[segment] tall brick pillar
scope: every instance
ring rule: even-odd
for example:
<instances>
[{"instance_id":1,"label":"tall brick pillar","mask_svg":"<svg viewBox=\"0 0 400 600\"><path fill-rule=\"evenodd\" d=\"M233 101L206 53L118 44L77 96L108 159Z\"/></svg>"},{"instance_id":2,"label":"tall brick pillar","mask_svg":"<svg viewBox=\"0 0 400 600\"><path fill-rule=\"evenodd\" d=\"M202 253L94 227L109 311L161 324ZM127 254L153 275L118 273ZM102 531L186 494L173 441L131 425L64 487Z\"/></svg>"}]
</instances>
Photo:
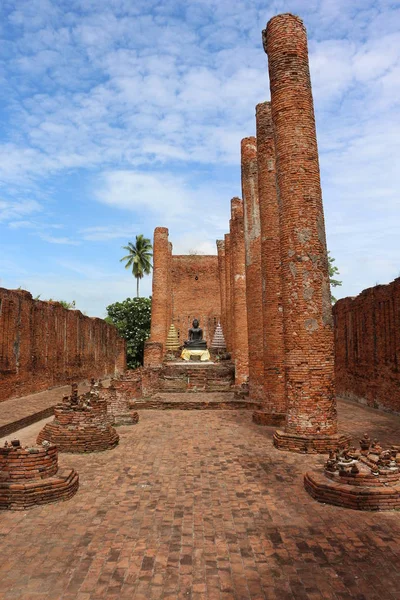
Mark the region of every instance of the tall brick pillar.
<instances>
[{"instance_id":1,"label":"tall brick pillar","mask_svg":"<svg viewBox=\"0 0 400 600\"><path fill-rule=\"evenodd\" d=\"M272 18L263 32L263 43L269 62L272 117L274 129L279 201L282 278L282 300L284 315L284 328L287 410L285 431L275 431L274 442L278 448L302 452L326 452L348 442L347 438L337 435L337 416L334 389L334 361L333 328L327 256L314 114L309 69L306 31L301 19L288 13Z\"/></svg>"},{"instance_id":2,"label":"tall brick pillar","mask_svg":"<svg viewBox=\"0 0 400 600\"><path fill-rule=\"evenodd\" d=\"M286 416L285 357L283 330L282 284L281 276L280 233L275 163L275 149L270 102L264 102L256 106L256 128L258 175L258 189L261 226L261 262L263 306L264 362L264 387L263 410L253 412L253 419L256 423L264 425L284 425Z\"/></svg>"},{"instance_id":3,"label":"tall brick pillar","mask_svg":"<svg viewBox=\"0 0 400 600\"><path fill-rule=\"evenodd\" d=\"M162 364L168 328L169 307L171 302L169 291L170 275L170 257L171 251L168 239L168 229L163 227L157 227L154 232L153 251L153 270L152 293L151 328L150 339L145 343L144 366L157 366Z\"/></svg>"},{"instance_id":4,"label":"tall brick pillar","mask_svg":"<svg viewBox=\"0 0 400 600\"><path fill-rule=\"evenodd\" d=\"M225 234L224 238L225 258L225 279L226 301L225 307L226 321L226 325L225 323L226 330L224 333L228 351L232 352L233 350L231 332L231 325L232 319L233 307L231 299L231 255L230 234Z\"/></svg>"},{"instance_id":5,"label":"tall brick pillar","mask_svg":"<svg viewBox=\"0 0 400 600\"><path fill-rule=\"evenodd\" d=\"M226 285L225 262L225 242L222 240L217 240L216 245L217 245L218 261L219 279L220 287L221 309L221 325L225 337L226 334Z\"/></svg>"},{"instance_id":6,"label":"tall brick pillar","mask_svg":"<svg viewBox=\"0 0 400 600\"><path fill-rule=\"evenodd\" d=\"M257 145L255 137L248 137L241 140L241 178L244 213L244 231L246 275L247 310L249 369L249 397L253 400L261 401L263 397L264 385L264 364L262 331L263 327L261 272L261 239L260 216L258 192L257 157Z\"/></svg>"},{"instance_id":7,"label":"tall brick pillar","mask_svg":"<svg viewBox=\"0 0 400 600\"><path fill-rule=\"evenodd\" d=\"M245 256L243 201L238 198L232 198L231 203L230 238L232 263L231 284L233 287L233 314L232 335L234 339L235 384L239 390L247 385L249 372L248 369L248 339L247 318L246 295Z\"/></svg>"},{"instance_id":8,"label":"tall brick pillar","mask_svg":"<svg viewBox=\"0 0 400 600\"><path fill-rule=\"evenodd\" d=\"M235 345L236 341L235 332L235 277L234 254L234 234L235 236L233 220L232 217L229 221L229 226L231 246L230 259L230 301L232 309L231 310L230 328L231 334L231 357L234 362L235 360ZM231 206L231 213L232 211L232 204Z\"/></svg>"}]
</instances>

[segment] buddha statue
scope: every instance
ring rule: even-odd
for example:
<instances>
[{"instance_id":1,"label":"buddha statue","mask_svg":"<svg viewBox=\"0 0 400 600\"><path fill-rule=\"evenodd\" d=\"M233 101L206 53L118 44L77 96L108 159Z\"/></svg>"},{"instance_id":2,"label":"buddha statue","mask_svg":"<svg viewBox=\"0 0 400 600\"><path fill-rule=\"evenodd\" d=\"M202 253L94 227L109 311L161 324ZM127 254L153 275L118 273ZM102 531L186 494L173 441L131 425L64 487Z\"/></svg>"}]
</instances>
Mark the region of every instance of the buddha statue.
<instances>
[{"instance_id":1,"label":"buddha statue","mask_svg":"<svg viewBox=\"0 0 400 600\"><path fill-rule=\"evenodd\" d=\"M195 318L192 323L192 327L189 330L188 335L188 339L184 343L184 348L191 350L207 350L207 342L203 338L203 330L199 326L199 321Z\"/></svg>"}]
</instances>

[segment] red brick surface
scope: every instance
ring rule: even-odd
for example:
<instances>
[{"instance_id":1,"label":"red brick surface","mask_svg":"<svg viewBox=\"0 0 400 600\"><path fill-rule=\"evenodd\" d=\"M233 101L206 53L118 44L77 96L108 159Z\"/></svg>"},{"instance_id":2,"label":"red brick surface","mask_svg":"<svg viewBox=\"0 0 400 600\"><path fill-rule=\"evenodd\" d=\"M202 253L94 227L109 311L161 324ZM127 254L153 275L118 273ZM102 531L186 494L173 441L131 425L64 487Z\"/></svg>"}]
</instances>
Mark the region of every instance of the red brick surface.
<instances>
[{"instance_id":1,"label":"red brick surface","mask_svg":"<svg viewBox=\"0 0 400 600\"><path fill-rule=\"evenodd\" d=\"M264 46L268 56L270 80L272 116L274 128L281 233L282 299L284 314L285 363L288 408L286 430L296 435L335 434L337 429L336 410L333 381L333 325L330 298L328 267L314 115L308 60L307 37L303 22L293 15L285 14L271 18L264 33Z\"/></svg>"},{"instance_id":2,"label":"red brick surface","mask_svg":"<svg viewBox=\"0 0 400 600\"><path fill-rule=\"evenodd\" d=\"M260 401L264 394L264 370L263 337L262 331L263 325L262 292L261 265L261 232L258 190L257 155L257 146L255 137L248 137L241 140L241 179L244 210L244 229L246 272L247 313L248 335L249 375L249 398Z\"/></svg>"},{"instance_id":3,"label":"red brick surface","mask_svg":"<svg viewBox=\"0 0 400 600\"><path fill-rule=\"evenodd\" d=\"M33 300L31 294L25 291L0 289L0 401L47 389L52 386L61 385L76 379L84 379L93 376L99 377L124 371L126 367L125 356L125 342L118 336L116 328L101 319L86 317L80 311L64 309L59 303Z\"/></svg>"},{"instance_id":4,"label":"red brick surface","mask_svg":"<svg viewBox=\"0 0 400 600\"><path fill-rule=\"evenodd\" d=\"M265 102L256 106L257 157L258 167L258 187L261 227L261 262L263 301L264 378L264 398L265 412L271 415L269 419L266 415L262 417L256 417L257 422L264 420L265 424L276 422L282 424L283 417L286 413L285 362L285 354L283 332L283 319L279 215L276 185L275 149L270 102Z\"/></svg>"},{"instance_id":5,"label":"red brick surface","mask_svg":"<svg viewBox=\"0 0 400 600\"><path fill-rule=\"evenodd\" d=\"M61 456L63 464L80 472L79 492L69 501L33 509L28 513L4 511L0 519L2 558L0 565L0 599L39 600L252 600L397 600L399 587L400 544L400 511L380 513L358 512L315 502L303 488L303 473L322 467L325 458L278 452L272 445L273 430L252 424L250 411L142 411L137 427L120 427L121 442L115 450L98 454ZM366 431L383 442L395 443L400 429L400 418L349 403L339 402L340 427L352 432L357 440Z\"/></svg>"},{"instance_id":6,"label":"red brick surface","mask_svg":"<svg viewBox=\"0 0 400 600\"><path fill-rule=\"evenodd\" d=\"M224 335L225 336L226 328L226 265L225 246L225 242L222 240L217 240L218 265L219 273L220 296L221 308L221 317L220 322ZM225 343L227 343L226 340L226 336L225 339Z\"/></svg>"},{"instance_id":7,"label":"red brick surface","mask_svg":"<svg viewBox=\"0 0 400 600\"><path fill-rule=\"evenodd\" d=\"M400 277L388 285L380 285L365 290L355 298L347 298L340 300L334 305L335 335L335 368L336 388L338 394L386 410L400 412L400 369L399 365L400 347Z\"/></svg>"},{"instance_id":8,"label":"red brick surface","mask_svg":"<svg viewBox=\"0 0 400 600\"><path fill-rule=\"evenodd\" d=\"M200 322L200 326L203 330L203 336L210 347L215 329L221 317L221 309L220 288L218 255L172 255L172 286L173 322L179 332L181 345L188 337L188 331L192 324L193 319L197 318Z\"/></svg>"},{"instance_id":9,"label":"red brick surface","mask_svg":"<svg viewBox=\"0 0 400 600\"><path fill-rule=\"evenodd\" d=\"M50 503L71 498L77 492L79 481L77 473L71 468L58 473L58 455L57 448L53 445L46 447L38 447L32 446L28 448L6 445L0 448L0 510L25 510L36 505Z\"/></svg>"},{"instance_id":10,"label":"red brick surface","mask_svg":"<svg viewBox=\"0 0 400 600\"><path fill-rule=\"evenodd\" d=\"M224 333L225 339L227 346L227 350L232 353L233 349L233 344L231 331L232 327L233 311L232 297L231 286L231 254L230 233L224 235L225 261L225 278L226 300L226 330Z\"/></svg>"},{"instance_id":11,"label":"red brick surface","mask_svg":"<svg viewBox=\"0 0 400 600\"><path fill-rule=\"evenodd\" d=\"M114 421L113 415L108 413L106 400L99 397L98 393L89 392L78 397L73 391L71 396L64 397L62 402L54 408L54 420L46 424L39 434L36 442L40 444L46 440L56 445L60 452L88 452L103 451L114 447L118 444L119 436L111 425Z\"/></svg>"},{"instance_id":12,"label":"red brick surface","mask_svg":"<svg viewBox=\"0 0 400 600\"><path fill-rule=\"evenodd\" d=\"M144 363L148 365L155 364L160 364L165 348L165 344L169 327L170 288L171 274L170 276L171 264L171 251L168 239L168 229L164 227L157 227L154 232L153 247L153 269L152 292L151 324L150 341L153 345L145 345L145 350Z\"/></svg>"},{"instance_id":13,"label":"red brick surface","mask_svg":"<svg viewBox=\"0 0 400 600\"><path fill-rule=\"evenodd\" d=\"M239 387L248 382L248 363L249 359L248 354L247 306L246 301L246 284L245 261L244 230L243 205L243 201L238 198L231 199L230 241L231 263L231 290L233 315L232 324L232 334L234 337L234 344L235 384Z\"/></svg>"}]
</instances>

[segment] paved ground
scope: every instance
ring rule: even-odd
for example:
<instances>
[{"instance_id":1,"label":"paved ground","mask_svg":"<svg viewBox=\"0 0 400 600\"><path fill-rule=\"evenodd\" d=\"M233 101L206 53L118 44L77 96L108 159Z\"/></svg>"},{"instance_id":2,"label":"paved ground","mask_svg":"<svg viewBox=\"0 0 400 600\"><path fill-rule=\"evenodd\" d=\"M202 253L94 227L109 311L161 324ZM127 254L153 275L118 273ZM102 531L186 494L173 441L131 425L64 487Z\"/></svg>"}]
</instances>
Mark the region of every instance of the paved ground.
<instances>
[{"instance_id":1,"label":"paved ground","mask_svg":"<svg viewBox=\"0 0 400 600\"><path fill-rule=\"evenodd\" d=\"M0 512L0 599L71 600L130 599L139 600L174 599L209 600L316 599L399 600L400 593L400 512L369 514L318 504L304 492L301 476L306 469L322 463L322 458L283 453L272 447L273 429L252 425L250 411L141 411L139 425L119 428L121 440L117 449L88 456L61 455L60 464L74 466L80 474L80 490L71 501L20 513ZM400 418L340 402L340 415L344 430L354 432L356 440L366 431L384 441L399 443ZM32 440L41 426L35 425L17 435L25 442Z\"/></svg>"}]
</instances>

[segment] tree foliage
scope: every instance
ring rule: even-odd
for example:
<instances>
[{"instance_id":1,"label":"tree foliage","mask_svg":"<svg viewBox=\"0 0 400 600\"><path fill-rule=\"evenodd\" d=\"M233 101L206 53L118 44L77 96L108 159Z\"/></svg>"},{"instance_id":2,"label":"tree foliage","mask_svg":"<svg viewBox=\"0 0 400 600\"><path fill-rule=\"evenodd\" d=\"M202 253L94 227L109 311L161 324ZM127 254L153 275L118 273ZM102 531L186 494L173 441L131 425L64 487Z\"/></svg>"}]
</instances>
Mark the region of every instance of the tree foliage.
<instances>
[{"instance_id":1,"label":"tree foliage","mask_svg":"<svg viewBox=\"0 0 400 600\"><path fill-rule=\"evenodd\" d=\"M125 268L127 269L132 268L132 273L137 281L137 297L139 297L139 282L142 277L143 279L144 274L150 274L152 266L151 264L152 252L152 245L150 239L146 238L141 234L136 236L136 243L128 242L128 245L121 247L129 253L127 255L120 259L120 262L126 261Z\"/></svg>"},{"instance_id":2,"label":"tree foliage","mask_svg":"<svg viewBox=\"0 0 400 600\"><path fill-rule=\"evenodd\" d=\"M151 298L127 298L125 301L112 304L107 307L107 311L108 315L105 320L109 323L116 326L121 336L126 340L127 346L127 366L131 369L137 368L143 364L144 343L150 334L151 308Z\"/></svg>"},{"instance_id":3,"label":"tree foliage","mask_svg":"<svg viewBox=\"0 0 400 600\"><path fill-rule=\"evenodd\" d=\"M338 275L340 275L339 270L334 264L335 260L330 254L329 250L328 252L328 259L329 273L329 277L331 288L334 287L341 286L343 282L334 278ZM338 300L333 296L331 292L332 305L333 304Z\"/></svg>"}]
</instances>

